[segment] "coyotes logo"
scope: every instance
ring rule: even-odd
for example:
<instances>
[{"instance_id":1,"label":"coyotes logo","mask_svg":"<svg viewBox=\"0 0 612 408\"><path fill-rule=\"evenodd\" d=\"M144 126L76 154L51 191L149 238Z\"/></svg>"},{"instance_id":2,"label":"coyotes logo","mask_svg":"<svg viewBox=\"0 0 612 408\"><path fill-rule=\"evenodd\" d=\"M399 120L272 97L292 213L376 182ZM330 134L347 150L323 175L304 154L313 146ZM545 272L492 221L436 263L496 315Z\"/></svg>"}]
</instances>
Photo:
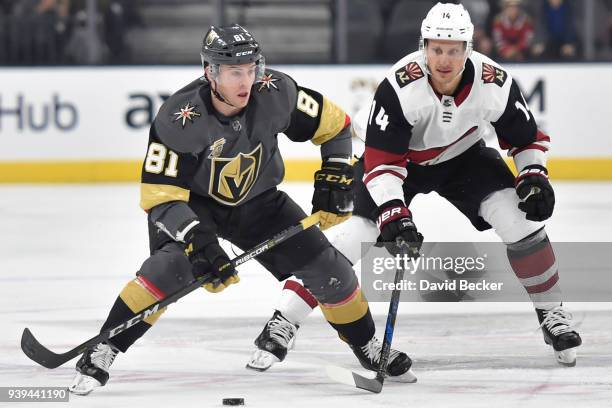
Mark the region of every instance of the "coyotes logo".
<instances>
[{"instance_id":1,"label":"coyotes logo","mask_svg":"<svg viewBox=\"0 0 612 408\"><path fill-rule=\"evenodd\" d=\"M493 83L501 87L504 85L508 76L505 71L492 65L483 62L482 73L482 79L486 84Z\"/></svg>"},{"instance_id":2,"label":"coyotes logo","mask_svg":"<svg viewBox=\"0 0 612 408\"><path fill-rule=\"evenodd\" d=\"M261 162L262 152L261 142L252 152L246 154L240 153L236 156L232 158L213 157L211 160L211 171L209 187L209 195L222 204L231 205L236 205L242 201L248 194L257 179Z\"/></svg>"},{"instance_id":3,"label":"coyotes logo","mask_svg":"<svg viewBox=\"0 0 612 408\"><path fill-rule=\"evenodd\" d=\"M400 88L402 88L407 85L425 76L417 62L411 62L405 66L399 69L395 72L396 80Z\"/></svg>"}]
</instances>

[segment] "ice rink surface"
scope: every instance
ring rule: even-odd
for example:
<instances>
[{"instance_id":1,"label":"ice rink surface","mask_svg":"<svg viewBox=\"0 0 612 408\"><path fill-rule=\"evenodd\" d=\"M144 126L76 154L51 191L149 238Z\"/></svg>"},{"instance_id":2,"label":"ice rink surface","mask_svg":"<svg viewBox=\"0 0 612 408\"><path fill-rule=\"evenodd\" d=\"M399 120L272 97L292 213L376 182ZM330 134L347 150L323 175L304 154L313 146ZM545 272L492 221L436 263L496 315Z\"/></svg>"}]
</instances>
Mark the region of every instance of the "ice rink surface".
<instances>
[{"instance_id":1,"label":"ice rink surface","mask_svg":"<svg viewBox=\"0 0 612 408\"><path fill-rule=\"evenodd\" d=\"M350 350L339 341L318 310L299 328L297 345L286 361L261 374L243 368L252 350L252 343L271 313L281 285L253 260L240 267L241 283L218 295L199 290L172 306L146 336L113 363L110 382L87 397L71 396L70 402L53 404L83 407L218 407L223 397L244 397L248 407L612 407L612 303L569 303L584 342L575 368L563 368L554 363L551 349L544 344L531 303L401 303L393 345L413 357L413 370L419 379L417 384L386 383L381 394L375 395L332 382L325 376L326 363L360 369ZM32 363L22 352L18 343L23 329L27 325L44 345L57 352L64 352L96 334L117 294L149 255L145 216L138 206L139 187L137 184L0 186L0 386L67 386L73 377L75 360L53 371ZM612 183L556 183L557 207L546 228L551 241L611 242L612 210ZM458 211L436 195L418 196L411 207L418 227L428 241L496 241L493 232L477 233ZM311 184L286 184L282 188L305 208L310 208ZM388 304L371 304L381 338ZM23 403L14 406L41 406ZM563 265L559 265L563 283Z\"/></svg>"}]
</instances>

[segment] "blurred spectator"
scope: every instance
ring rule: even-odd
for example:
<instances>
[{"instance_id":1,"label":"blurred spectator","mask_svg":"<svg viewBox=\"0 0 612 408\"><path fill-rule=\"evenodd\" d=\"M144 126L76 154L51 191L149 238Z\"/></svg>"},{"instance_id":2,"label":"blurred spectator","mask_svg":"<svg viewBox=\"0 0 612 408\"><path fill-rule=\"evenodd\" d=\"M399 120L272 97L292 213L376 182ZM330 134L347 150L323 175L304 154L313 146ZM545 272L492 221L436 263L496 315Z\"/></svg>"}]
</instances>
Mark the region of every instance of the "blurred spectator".
<instances>
[{"instance_id":1,"label":"blurred spectator","mask_svg":"<svg viewBox=\"0 0 612 408\"><path fill-rule=\"evenodd\" d=\"M612 4L608 4L607 25L607 50L611 52L612 40Z\"/></svg>"},{"instance_id":2,"label":"blurred spectator","mask_svg":"<svg viewBox=\"0 0 612 408\"><path fill-rule=\"evenodd\" d=\"M501 59L508 61L523 61L529 58L530 54L529 52L534 34L534 26L531 18L521 7L521 0L502 0L502 10L496 17L493 24L493 36L495 43L497 53Z\"/></svg>"},{"instance_id":3,"label":"blurred spectator","mask_svg":"<svg viewBox=\"0 0 612 408\"><path fill-rule=\"evenodd\" d=\"M106 48L96 31L91 32L88 27L88 17L85 10L78 10L73 17L73 21L72 32L66 48L65 56L68 62L81 65L92 64L98 64L102 63L107 52Z\"/></svg>"},{"instance_id":4,"label":"blurred spectator","mask_svg":"<svg viewBox=\"0 0 612 408\"><path fill-rule=\"evenodd\" d=\"M13 18L9 36L16 52L12 56L13 62L38 64L53 63L60 63L62 58L62 49L66 38L69 7L69 0L22 0L13 4L12 11Z\"/></svg>"},{"instance_id":5,"label":"blurred spectator","mask_svg":"<svg viewBox=\"0 0 612 408\"><path fill-rule=\"evenodd\" d=\"M8 15L11 13L12 7L15 2L12 0L0 0L0 15Z\"/></svg>"},{"instance_id":6,"label":"blurred spectator","mask_svg":"<svg viewBox=\"0 0 612 408\"><path fill-rule=\"evenodd\" d=\"M125 36L130 27L136 24L140 24L140 19L133 0L98 0L95 36L91 38L92 34L87 27L86 0L72 0L73 26L73 31L70 41L70 45L67 49L69 61L79 64L104 63L130 63L130 53L125 40Z\"/></svg>"},{"instance_id":7,"label":"blurred spectator","mask_svg":"<svg viewBox=\"0 0 612 408\"><path fill-rule=\"evenodd\" d=\"M598 0L595 4L595 47L599 54L600 58L608 59L612 58L612 0Z\"/></svg>"},{"instance_id":8,"label":"blurred spectator","mask_svg":"<svg viewBox=\"0 0 612 408\"><path fill-rule=\"evenodd\" d=\"M533 54L548 59L574 59L577 55L577 35L575 25L575 18L573 10L569 2L562 0L546 0L543 5L542 18L543 16L541 37L533 48Z\"/></svg>"},{"instance_id":9,"label":"blurred spectator","mask_svg":"<svg viewBox=\"0 0 612 408\"><path fill-rule=\"evenodd\" d=\"M104 39L109 51L109 63L125 63L130 60L129 49L126 44L125 37L128 30L133 26L141 23L140 17L137 13L133 0L107 0L102 2L102 10L104 21Z\"/></svg>"},{"instance_id":10,"label":"blurred spectator","mask_svg":"<svg viewBox=\"0 0 612 408\"><path fill-rule=\"evenodd\" d=\"M462 3L468 11L469 13L475 28L474 35L474 49L486 55L492 55L493 49L493 44L489 34L488 36L487 22L490 11L490 6L488 0L464 0Z\"/></svg>"}]
</instances>

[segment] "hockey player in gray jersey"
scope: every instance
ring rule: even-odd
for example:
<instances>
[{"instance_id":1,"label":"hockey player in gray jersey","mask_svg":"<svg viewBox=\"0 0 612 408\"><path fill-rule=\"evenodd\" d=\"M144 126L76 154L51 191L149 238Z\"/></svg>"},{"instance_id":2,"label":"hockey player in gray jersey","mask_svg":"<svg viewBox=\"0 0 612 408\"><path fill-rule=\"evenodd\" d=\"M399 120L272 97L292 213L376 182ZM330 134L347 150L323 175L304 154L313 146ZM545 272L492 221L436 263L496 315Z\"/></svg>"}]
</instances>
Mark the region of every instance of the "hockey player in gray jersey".
<instances>
[{"instance_id":1,"label":"hockey player in gray jersey","mask_svg":"<svg viewBox=\"0 0 612 408\"><path fill-rule=\"evenodd\" d=\"M224 27L211 27L203 40L202 55L204 75L177 92L164 103L151 126L147 153L142 167L141 206L148 214L151 255L120 293L101 329L105 330L131 318L139 311L188 285L195 277L212 275L213 279L203 287L210 292L218 292L240 281L239 276L218 241L219 236L246 250L302 220L306 215L290 197L276 188L284 177L284 165L278 149L277 135L282 132L295 142L309 141L321 146L322 168L315 173L313 212L319 211L322 230L348 219L353 207L350 125L349 117L337 106L318 92L299 86L288 76L280 72L266 69L259 45L247 30L238 25ZM376 339L374 322L349 261L332 246L318 228L309 228L259 256L257 260L280 281L294 275L304 282L322 309L328 321L361 361L375 368L376 355L362 350L380 350L380 342ZM75 394L86 394L109 381L109 368L119 352L124 352L154 324L164 310L160 310L112 338L87 350L77 364L77 375L69 389ZM394 350L387 371L388 375L402 381L414 381L410 372L411 360L405 353Z\"/></svg>"},{"instance_id":2,"label":"hockey player in gray jersey","mask_svg":"<svg viewBox=\"0 0 612 408\"><path fill-rule=\"evenodd\" d=\"M437 3L422 22L420 50L405 57L395 64L378 87L368 114L354 125L366 132L364 157L355 167L355 208L351 220L330 231L332 243L354 263L359 259L361 242L375 243L379 235L385 241L393 241L399 236L407 242L418 242L418 233L408 206L415 195L435 191L461 211L479 231L493 228L505 245L512 269L533 302L545 342L552 346L556 360L562 365L573 366L576 362L576 348L581 345L581 338L572 326L572 317L562 306L562 298L555 256L542 222L552 216L555 200L546 167L546 154L551 139L539 129L516 83L509 73L489 58L472 50L473 27L468 12L460 5ZM255 342L257 348L247 366L262 371L283 359L300 324L316 304L298 282L291 281L286 284L275 313ZM518 177L513 175L496 150L486 147L482 138L488 123L495 130L502 148L508 149L519 172Z\"/></svg>"}]
</instances>

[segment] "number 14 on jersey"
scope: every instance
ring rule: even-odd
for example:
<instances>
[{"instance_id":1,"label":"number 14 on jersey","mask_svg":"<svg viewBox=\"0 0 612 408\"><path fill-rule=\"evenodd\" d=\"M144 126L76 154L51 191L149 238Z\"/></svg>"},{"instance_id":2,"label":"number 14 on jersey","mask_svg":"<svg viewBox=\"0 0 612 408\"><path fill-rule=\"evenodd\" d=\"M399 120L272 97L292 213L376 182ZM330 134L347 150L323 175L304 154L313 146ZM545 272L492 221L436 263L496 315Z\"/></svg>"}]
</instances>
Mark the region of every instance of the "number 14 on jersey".
<instances>
[{"instance_id":1,"label":"number 14 on jersey","mask_svg":"<svg viewBox=\"0 0 612 408\"><path fill-rule=\"evenodd\" d=\"M385 111L384 107L380 106L378 113L375 118L375 124L379 126L381 131L385 131L389 123L389 119ZM372 125L372 119L374 115L376 108L376 100L373 100L372 103L369 116L368 125Z\"/></svg>"}]
</instances>

